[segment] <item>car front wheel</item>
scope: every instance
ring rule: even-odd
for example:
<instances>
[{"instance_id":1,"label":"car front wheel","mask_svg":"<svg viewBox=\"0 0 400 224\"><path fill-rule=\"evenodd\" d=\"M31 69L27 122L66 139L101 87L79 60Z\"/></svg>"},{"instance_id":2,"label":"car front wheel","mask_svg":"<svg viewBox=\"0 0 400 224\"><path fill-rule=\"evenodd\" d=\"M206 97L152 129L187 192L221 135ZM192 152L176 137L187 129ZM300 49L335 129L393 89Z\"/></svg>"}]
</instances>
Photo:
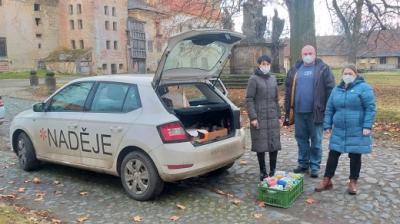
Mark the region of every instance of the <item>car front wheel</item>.
<instances>
[{"instance_id":1,"label":"car front wheel","mask_svg":"<svg viewBox=\"0 0 400 224\"><path fill-rule=\"evenodd\" d=\"M40 163L37 159L33 145L29 137L23 132L18 135L17 142L17 148L16 152L18 157L19 162L19 166L24 170L27 171L31 171L36 169L39 167Z\"/></svg>"},{"instance_id":2,"label":"car front wheel","mask_svg":"<svg viewBox=\"0 0 400 224\"><path fill-rule=\"evenodd\" d=\"M129 196L136 200L140 201L144 201L152 199L157 196L161 193L164 185L164 183L159 176L156 168L154 164L150 158L142 152L134 151L125 156L121 165L121 178L122 184Z\"/></svg>"}]
</instances>

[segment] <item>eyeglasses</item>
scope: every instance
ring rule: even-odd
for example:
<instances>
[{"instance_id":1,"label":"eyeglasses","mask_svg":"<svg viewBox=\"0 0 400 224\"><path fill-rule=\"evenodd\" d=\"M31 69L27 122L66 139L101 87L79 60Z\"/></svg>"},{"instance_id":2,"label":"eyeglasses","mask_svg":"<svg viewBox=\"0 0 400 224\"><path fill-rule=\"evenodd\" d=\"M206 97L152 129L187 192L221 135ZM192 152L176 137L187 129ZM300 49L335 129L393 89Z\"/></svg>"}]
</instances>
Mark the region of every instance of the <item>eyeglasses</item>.
<instances>
[{"instance_id":1,"label":"eyeglasses","mask_svg":"<svg viewBox=\"0 0 400 224\"><path fill-rule=\"evenodd\" d=\"M309 52L311 53L303 53L304 56L311 55L313 55L313 53Z\"/></svg>"}]
</instances>

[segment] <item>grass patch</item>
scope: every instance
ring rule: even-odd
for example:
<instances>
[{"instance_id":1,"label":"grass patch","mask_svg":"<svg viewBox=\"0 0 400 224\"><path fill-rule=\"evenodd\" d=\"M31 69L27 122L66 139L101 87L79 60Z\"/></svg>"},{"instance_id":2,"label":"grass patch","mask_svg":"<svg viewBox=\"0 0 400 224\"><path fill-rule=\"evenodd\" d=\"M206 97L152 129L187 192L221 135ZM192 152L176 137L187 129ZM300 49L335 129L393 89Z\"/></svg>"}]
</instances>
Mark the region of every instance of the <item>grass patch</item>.
<instances>
[{"instance_id":1,"label":"grass patch","mask_svg":"<svg viewBox=\"0 0 400 224\"><path fill-rule=\"evenodd\" d=\"M0 72L0 80L3 79L29 79L30 75L30 71L17 71L15 72ZM40 78L44 78L46 75L46 70L38 70L37 72L37 76ZM70 76L72 74L62 73L56 73L55 76L56 77Z\"/></svg>"}]
</instances>

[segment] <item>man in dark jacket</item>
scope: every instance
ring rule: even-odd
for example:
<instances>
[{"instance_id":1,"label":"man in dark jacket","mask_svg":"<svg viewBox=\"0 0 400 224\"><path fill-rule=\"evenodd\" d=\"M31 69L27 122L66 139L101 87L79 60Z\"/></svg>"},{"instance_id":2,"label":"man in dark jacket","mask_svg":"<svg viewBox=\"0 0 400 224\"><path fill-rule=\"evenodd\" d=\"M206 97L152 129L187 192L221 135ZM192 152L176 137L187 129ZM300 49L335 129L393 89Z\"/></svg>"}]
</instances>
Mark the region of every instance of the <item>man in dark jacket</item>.
<instances>
[{"instance_id":1,"label":"man in dark jacket","mask_svg":"<svg viewBox=\"0 0 400 224\"><path fill-rule=\"evenodd\" d=\"M296 173L304 173L311 169L311 177L316 178L318 177L322 155L323 119L326 104L330 94L335 85L334 76L329 66L320 59L316 58L316 52L313 46L307 45L302 48L302 60L298 61L288 72L285 84L285 119L283 125L288 126L290 109L292 104L291 100L294 99L295 136L298 146L298 167L293 171ZM293 83L295 83L294 90L294 97L291 96L292 92Z\"/></svg>"}]
</instances>

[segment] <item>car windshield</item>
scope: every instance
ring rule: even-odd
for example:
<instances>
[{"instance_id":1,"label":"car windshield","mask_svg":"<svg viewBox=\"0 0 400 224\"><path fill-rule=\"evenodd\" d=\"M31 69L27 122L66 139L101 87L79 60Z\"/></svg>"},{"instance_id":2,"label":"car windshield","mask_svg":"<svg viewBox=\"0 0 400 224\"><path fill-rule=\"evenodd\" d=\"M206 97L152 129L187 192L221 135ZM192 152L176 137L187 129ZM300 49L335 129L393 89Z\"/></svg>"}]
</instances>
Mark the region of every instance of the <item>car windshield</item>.
<instances>
[{"instance_id":1,"label":"car windshield","mask_svg":"<svg viewBox=\"0 0 400 224\"><path fill-rule=\"evenodd\" d=\"M225 46L220 42L216 41L209 43L195 42L191 40L184 40L175 46L169 54L165 64L164 71L173 69L184 68L192 68L204 70L209 71L213 69L224 54L226 50Z\"/></svg>"}]
</instances>

